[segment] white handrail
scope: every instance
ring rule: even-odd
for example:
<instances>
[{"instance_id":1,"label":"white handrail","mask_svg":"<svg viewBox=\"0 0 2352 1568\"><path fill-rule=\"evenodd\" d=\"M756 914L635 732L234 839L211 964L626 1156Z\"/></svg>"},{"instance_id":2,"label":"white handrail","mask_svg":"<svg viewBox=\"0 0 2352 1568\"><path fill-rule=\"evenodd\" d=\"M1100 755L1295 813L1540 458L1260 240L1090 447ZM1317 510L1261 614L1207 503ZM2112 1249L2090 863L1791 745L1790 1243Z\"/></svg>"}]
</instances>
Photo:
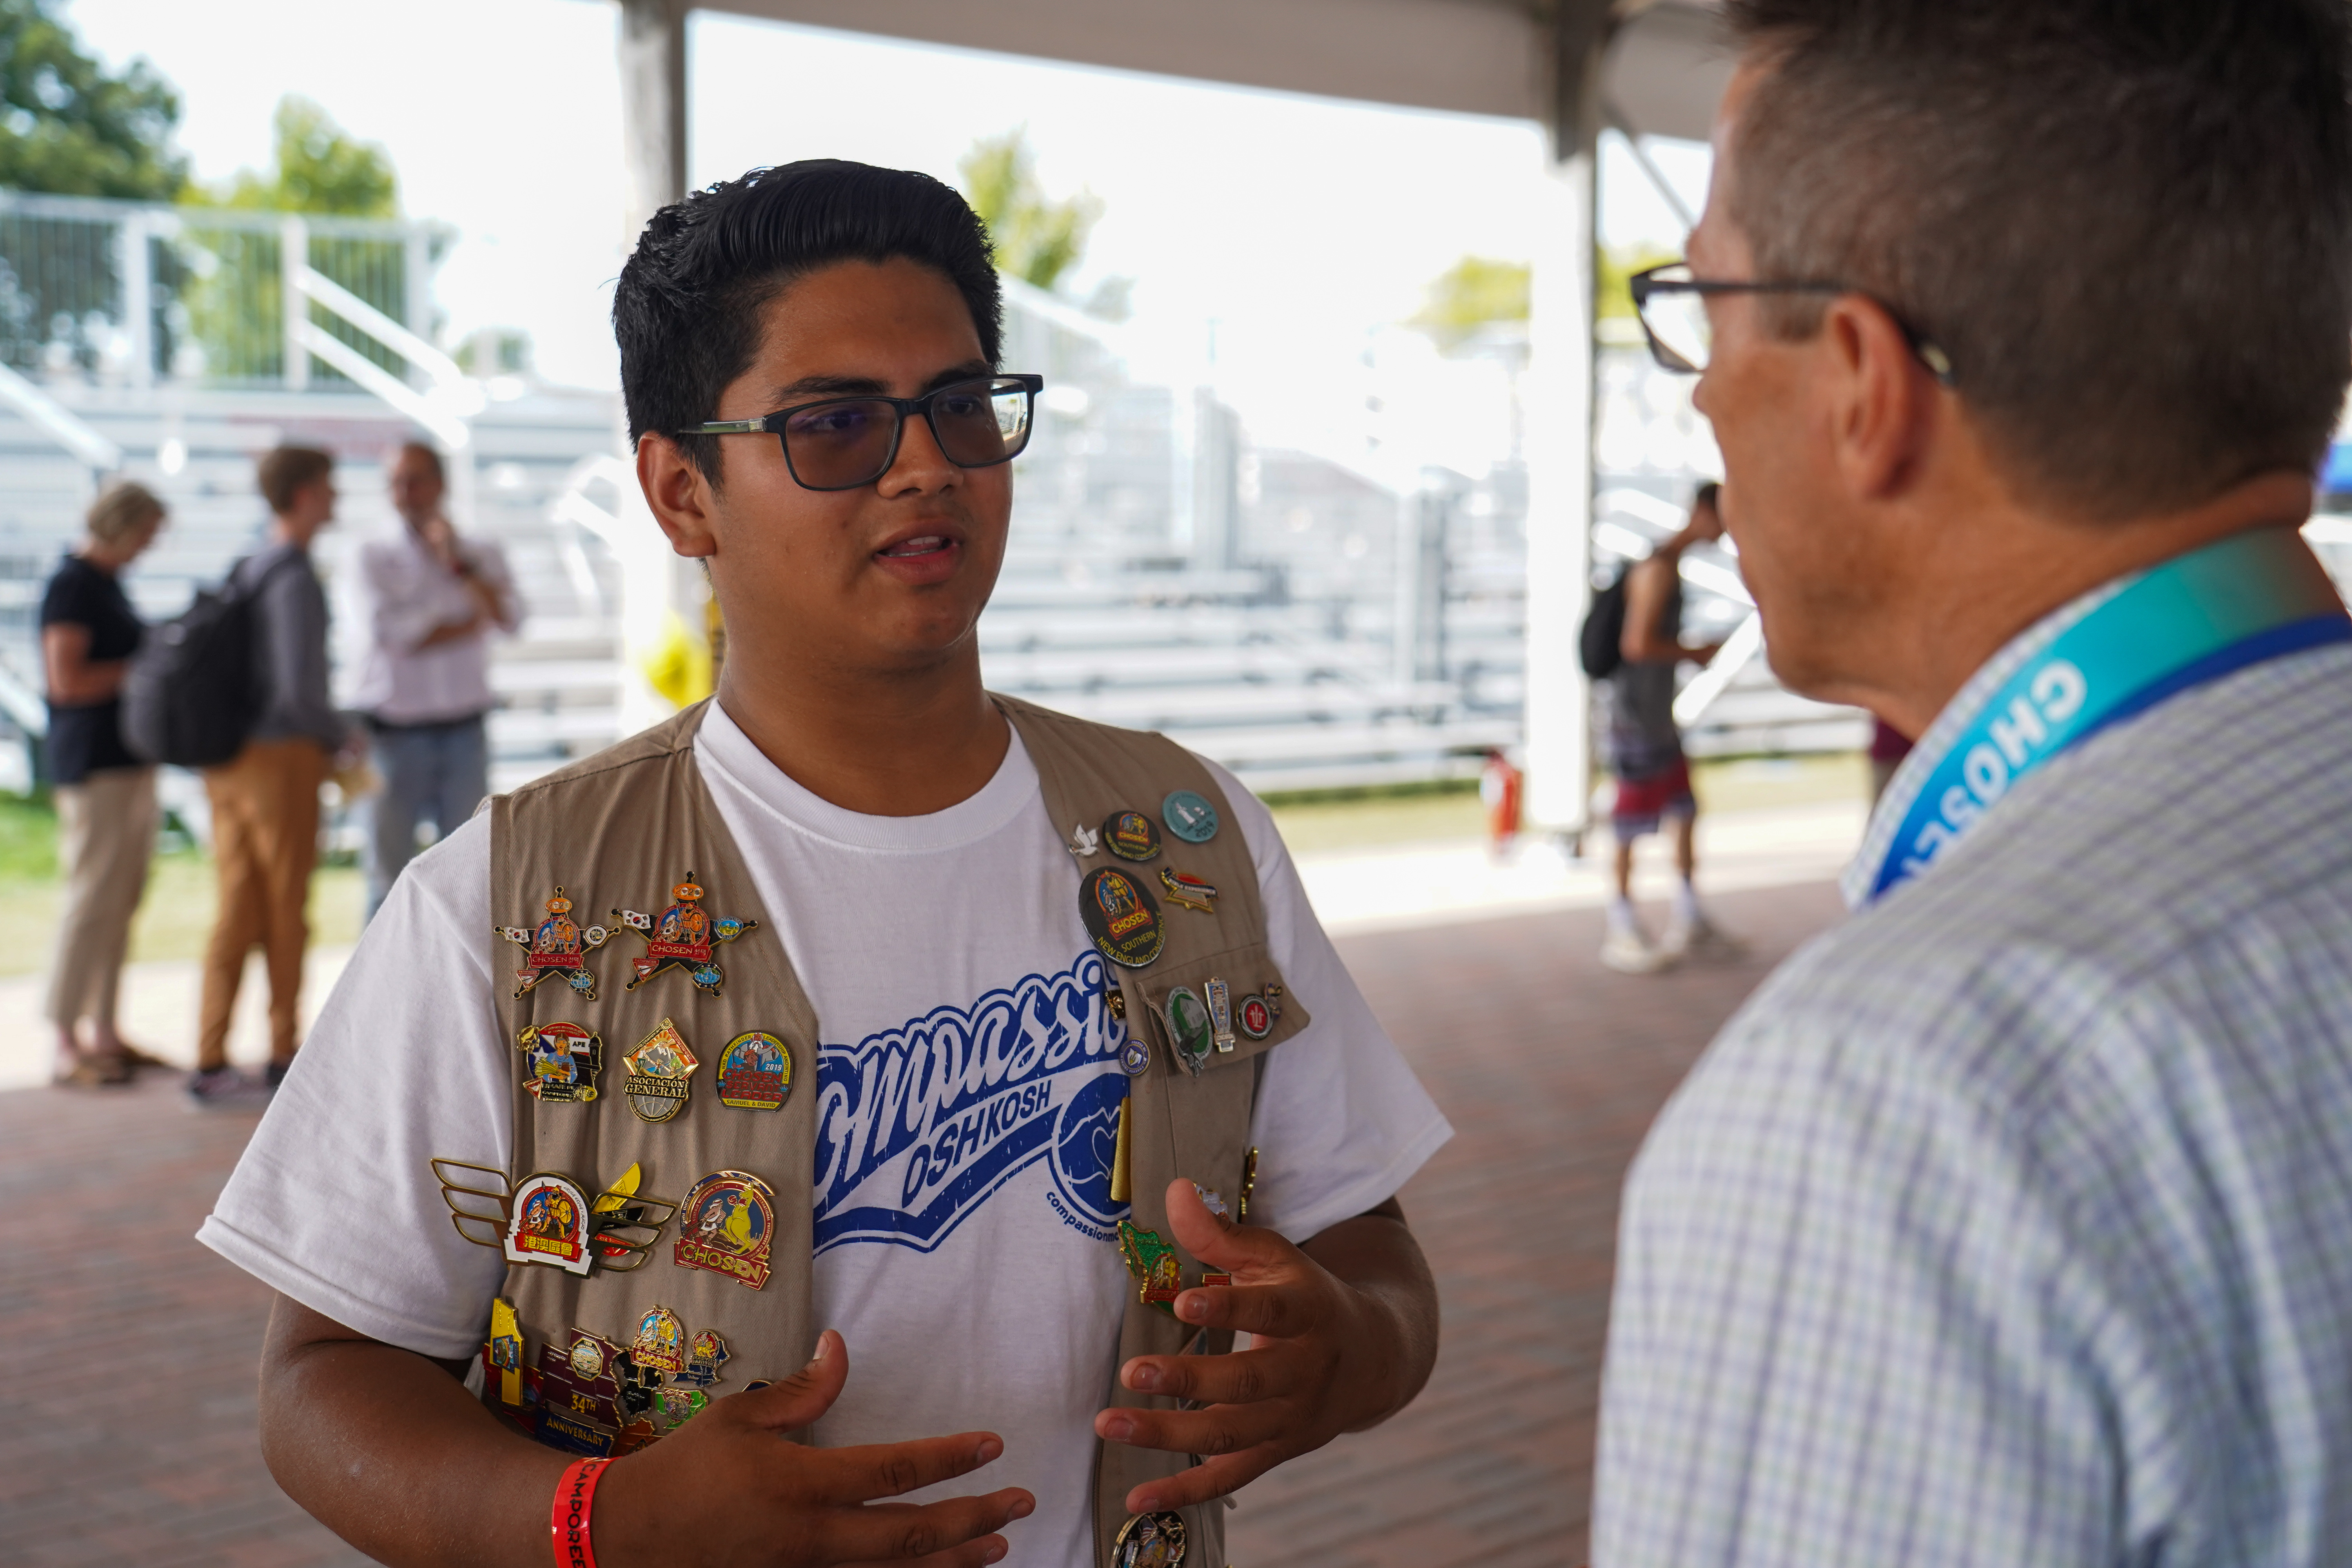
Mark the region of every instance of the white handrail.
<instances>
[{"instance_id":1,"label":"white handrail","mask_svg":"<svg viewBox=\"0 0 2352 1568\"><path fill-rule=\"evenodd\" d=\"M121 447L70 412L33 383L7 366L0 365L0 402L5 402L85 464L104 474L121 468L124 458Z\"/></svg>"},{"instance_id":2,"label":"white handrail","mask_svg":"<svg viewBox=\"0 0 2352 1568\"><path fill-rule=\"evenodd\" d=\"M1673 716L1676 726L1686 729L1696 722L1706 710L1726 690L1741 669L1761 650L1763 644L1760 615L1751 613L1726 639L1714 659L1681 689L1673 705Z\"/></svg>"},{"instance_id":3,"label":"white handrail","mask_svg":"<svg viewBox=\"0 0 2352 1568\"><path fill-rule=\"evenodd\" d=\"M397 321L309 266L301 265L292 270L294 288L359 329L369 333L427 374L440 387L461 385L469 379L455 360Z\"/></svg>"},{"instance_id":4,"label":"white handrail","mask_svg":"<svg viewBox=\"0 0 2352 1568\"><path fill-rule=\"evenodd\" d=\"M294 324L299 346L317 357L378 398L426 428L451 451L464 450L471 442L468 425L314 323L305 321Z\"/></svg>"}]
</instances>

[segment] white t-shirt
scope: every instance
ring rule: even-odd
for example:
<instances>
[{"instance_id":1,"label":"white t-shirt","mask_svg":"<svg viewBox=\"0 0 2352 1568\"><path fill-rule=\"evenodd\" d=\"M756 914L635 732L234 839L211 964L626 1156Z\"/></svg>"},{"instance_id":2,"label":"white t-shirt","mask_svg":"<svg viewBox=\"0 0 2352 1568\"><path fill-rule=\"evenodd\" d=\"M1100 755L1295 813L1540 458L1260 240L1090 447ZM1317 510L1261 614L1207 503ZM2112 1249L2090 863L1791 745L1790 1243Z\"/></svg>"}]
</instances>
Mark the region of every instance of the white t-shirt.
<instances>
[{"instance_id":1,"label":"white t-shirt","mask_svg":"<svg viewBox=\"0 0 2352 1568\"><path fill-rule=\"evenodd\" d=\"M1017 733L992 782L950 810L918 817L866 816L826 804L782 773L714 704L695 743L703 775L821 1023L814 1305L849 1346L849 1383L814 1436L829 1447L986 1429L1003 1436L1005 1455L982 1473L913 1495L916 1501L1016 1485L1036 1495L1036 1512L1010 1530L1015 1564L1087 1568L1091 1552L1092 1423L1110 1387L1128 1279L1109 1226L1107 1126L1124 1090L1114 1041L1061 1042L1106 981L1078 915L1077 881ZM507 1167L516 1057L503 1036L489 942L488 879L488 823L478 816L409 865L363 939L198 1239L278 1291L364 1334L437 1358L474 1354L506 1268L499 1254L458 1237L427 1164L436 1155ZM1380 1026L1318 922L1266 810L1222 769L1215 771L1260 878L1273 959L1314 1022L1269 1055L1252 1130L1262 1156L1252 1218L1301 1241L1388 1198L1452 1133ZM859 1084L905 1078L857 1070L891 1050L969 1048L968 1041L1028 1066L971 1102L862 1104ZM1034 1048L1000 1047L1010 1031L1034 1037Z\"/></svg>"}]
</instances>

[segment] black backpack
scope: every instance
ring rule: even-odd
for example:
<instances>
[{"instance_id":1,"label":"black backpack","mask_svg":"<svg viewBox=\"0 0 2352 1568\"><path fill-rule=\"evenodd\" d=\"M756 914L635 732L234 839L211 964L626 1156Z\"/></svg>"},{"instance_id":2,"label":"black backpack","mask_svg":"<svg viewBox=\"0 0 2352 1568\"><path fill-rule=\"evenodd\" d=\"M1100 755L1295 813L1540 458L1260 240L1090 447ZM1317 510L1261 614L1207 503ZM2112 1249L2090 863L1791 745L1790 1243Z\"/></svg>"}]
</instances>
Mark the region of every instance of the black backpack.
<instances>
[{"instance_id":1,"label":"black backpack","mask_svg":"<svg viewBox=\"0 0 2352 1568\"><path fill-rule=\"evenodd\" d=\"M237 562L218 589L200 589L187 612L148 631L131 661L121 689L121 733L129 751L149 763L202 768L227 762L240 751L260 718L267 695L257 667L253 602L277 566L248 584L239 584L244 561Z\"/></svg>"},{"instance_id":2,"label":"black backpack","mask_svg":"<svg viewBox=\"0 0 2352 1568\"><path fill-rule=\"evenodd\" d=\"M1584 673L1591 679L1605 679L1613 674L1623 662L1622 648L1626 611L1626 586L1630 565L1621 565L1609 584L1596 590L1580 632L1580 660Z\"/></svg>"}]
</instances>

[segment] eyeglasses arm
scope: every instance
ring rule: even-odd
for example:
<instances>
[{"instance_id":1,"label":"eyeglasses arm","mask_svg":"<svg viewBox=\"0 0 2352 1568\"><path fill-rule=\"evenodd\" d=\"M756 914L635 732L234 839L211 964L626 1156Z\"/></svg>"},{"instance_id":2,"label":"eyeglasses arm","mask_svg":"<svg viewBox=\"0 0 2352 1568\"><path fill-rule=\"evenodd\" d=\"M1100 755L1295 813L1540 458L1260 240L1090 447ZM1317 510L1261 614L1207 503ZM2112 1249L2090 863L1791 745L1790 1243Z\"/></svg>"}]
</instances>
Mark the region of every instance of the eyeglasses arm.
<instances>
[{"instance_id":1,"label":"eyeglasses arm","mask_svg":"<svg viewBox=\"0 0 2352 1568\"><path fill-rule=\"evenodd\" d=\"M687 436L709 436L734 434L769 433L768 422L764 419L705 422L677 433Z\"/></svg>"}]
</instances>

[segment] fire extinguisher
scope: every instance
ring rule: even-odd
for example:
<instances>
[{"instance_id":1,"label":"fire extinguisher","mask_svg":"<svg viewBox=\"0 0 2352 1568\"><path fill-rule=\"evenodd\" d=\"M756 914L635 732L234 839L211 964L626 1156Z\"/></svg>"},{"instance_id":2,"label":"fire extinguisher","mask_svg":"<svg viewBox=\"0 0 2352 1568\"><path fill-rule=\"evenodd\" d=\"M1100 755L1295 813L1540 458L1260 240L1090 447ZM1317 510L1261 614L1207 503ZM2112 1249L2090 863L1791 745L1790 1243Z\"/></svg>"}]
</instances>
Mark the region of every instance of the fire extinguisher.
<instances>
[{"instance_id":1,"label":"fire extinguisher","mask_svg":"<svg viewBox=\"0 0 2352 1568\"><path fill-rule=\"evenodd\" d=\"M1480 794L1487 816L1491 853L1499 859L1513 853L1520 828L1523 774L1499 749L1489 751L1481 774Z\"/></svg>"}]
</instances>

